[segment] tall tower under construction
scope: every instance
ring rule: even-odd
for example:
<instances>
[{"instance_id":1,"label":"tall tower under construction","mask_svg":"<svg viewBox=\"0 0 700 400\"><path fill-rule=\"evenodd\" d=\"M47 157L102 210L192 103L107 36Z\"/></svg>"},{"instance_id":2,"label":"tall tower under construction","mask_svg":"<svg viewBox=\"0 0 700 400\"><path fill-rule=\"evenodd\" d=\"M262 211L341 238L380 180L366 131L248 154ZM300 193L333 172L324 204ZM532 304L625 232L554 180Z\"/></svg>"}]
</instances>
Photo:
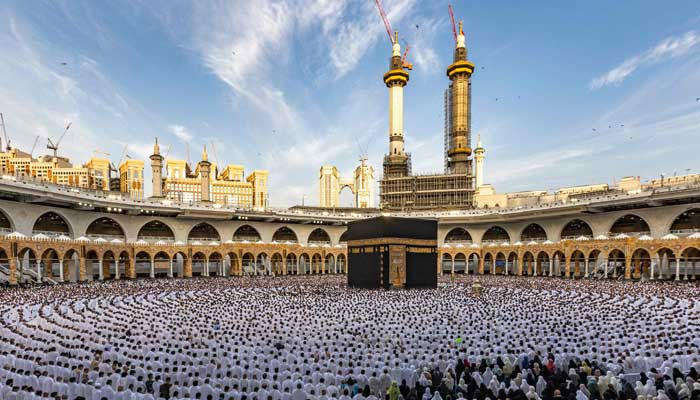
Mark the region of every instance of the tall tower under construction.
<instances>
[{"instance_id":1,"label":"tall tower under construction","mask_svg":"<svg viewBox=\"0 0 700 400\"><path fill-rule=\"evenodd\" d=\"M448 169L450 173L472 175L471 144L471 78L474 68L474 64L467 60L467 51L464 34L462 30L462 23L460 22L456 46L454 52L454 62L448 67L446 72L451 82L449 91L451 96L450 109L451 120L448 155Z\"/></svg>"},{"instance_id":2,"label":"tall tower under construction","mask_svg":"<svg viewBox=\"0 0 700 400\"><path fill-rule=\"evenodd\" d=\"M383 80L389 91L389 153L385 156L383 164L385 177L398 177L408 175L410 170L410 162L409 155L405 153L404 148L403 123L403 89L407 84L409 80L409 73L404 70L404 63L401 54L401 49L398 40L398 32L395 32L395 37L392 46L392 54L389 65L389 69L383 76Z\"/></svg>"}]
</instances>

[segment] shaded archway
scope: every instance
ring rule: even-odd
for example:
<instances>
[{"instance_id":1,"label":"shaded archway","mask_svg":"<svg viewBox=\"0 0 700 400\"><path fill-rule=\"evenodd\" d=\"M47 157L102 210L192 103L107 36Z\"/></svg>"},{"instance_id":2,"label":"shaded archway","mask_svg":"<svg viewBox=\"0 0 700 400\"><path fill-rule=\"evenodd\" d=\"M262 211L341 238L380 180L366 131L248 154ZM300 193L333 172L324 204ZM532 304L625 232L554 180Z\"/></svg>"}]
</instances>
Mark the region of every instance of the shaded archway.
<instances>
[{"instance_id":1,"label":"shaded archway","mask_svg":"<svg viewBox=\"0 0 700 400\"><path fill-rule=\"evenodd\" d=\"M0 233L10 233L14 231L14 226L12 222L7 215L3 210L0 210Z\"/></svg>"},{"instance_id":2,"label":"shaded archway","mask_svg":"<svg viewBox=\"0 0 700 400\"><path fill-rule=\"evenodd\" d=\"M536 266L535 271L538 276L546 276L550 275L550 269L552 266L550 262L550 258L548 253L544 251L540 251L537 255Z\"/></svg>"},{"instance_id":3,"label":"shaded archway","mask_svg":"<svg viewBox=\"0 0 700 400\"><path fill-rule=\"evenodd\" d=\"M570 276L574 278L580 278L586 275L587 271L586 258L582 251L576 249L570 256L570 262L569 260L570 270Z\"/></svg>"},{"instance_id":4,"label":"shaded archway","mask_svg":"<svg viewBox=\"0 0 700 400\"><path fill-rule=\"evenodd\" d=\"M311 263L311 267L312 273L316 274L320 274L322 271L322 257L320 254L316 253L312 255Z\"/></svg>"},{"instance_id":5,"label":"shaded archway","mask_svg":"<svg viewBox=\"0 0 700 400\"><path fill-rule=\"evenodd\" d=\"M224 269L223 256L217 252L212 252L208 257L206 267L206 276L224 276Z\"/></svg>"},{"instance_id":6,"label":"shaded archway","mask_svg":"<svg viewBox=\"0 0 700 400\"><path fill-rule=\"evenodd\" d=\"M342 274L346 274L347 272L347 262L345 254L340 253L337 257L337 260L336 260L338 268L338 273Z\"/></svg>"},{"instance_id":7,"label":"shaded archway","mask_svg":"<svg viewBox=\"0 0 700 400\"><path fill-rule=\"evenodd\" d=\"M459 227L454 228L448 232L445 238L445 243L455 243L472 244L472 237L466 229Z\"/></svg>"},{"instance_id":8,"label":"shaded archway","mask_svg":"<svg viewBox=\"0 0 700 400\"><path fill-rule=\"evenodd\" d=\"M255 265L255 257L253 254L249 253L245 253L242 258L242 269L244 274L247 275L254 275L255 273L256 266Z\"/></svg>"},{"instance_id":9,"label":"shaded archway","mask_svg":"<svg viewBox=\"0 0 700 400\"><path fill-rule=\"evenodd\" d=\"M506 242L510 242L510 237L506 230L499 226L493 226L486 231L482 237L482 243L490 243L499 242L497 243Z\"/></svg>"},{"instance_id":10,"label":"shaded archway","mask_svg":"<svg viewBox=\"0 0 700 400\"><path fill-rule=\"evenodd\" d=\"M157 278L171 277L173 274L171 271L171 262L170 255L164 251L159 251L153 256L154 262L154 277Z\"/></svg>"},{"instance_id":11,"label":"shaded archway","mask_svg":"<svg viewBox=\"0 0 700 400\"><path fill-rule=\"evenodd\" d=\"M686 211L677 216L672 223L670 228L670 232L676 234L691 234L695 232L700 232L700 209L695 208Z\"/></svg>"},{"instance_id":12,"label":"shaded archway","mask_svg":"<svg viewBox=\"0 0 700 400\"><path fill-rule=\"evenodd\" d=\"M677 257L674 251L669 248L661 248L656 251L656 257L658 261L658 279L671 279L675 278L676 274Z\"/></svg>"},{"instance_id":13,"label":"shaded archway","mask_svg":"<svg viewBox=\"0 0 700 400\"><path fill-rule=\"evenodd\" d=\"M634 235L649 234L650 230L649 226L643 218L633 214L627 214L617 219L611 227L609 232L611 236L622 234L630 235L630 236Z\"/></svg>"},{"instance_id":14,"label":"shaded archway","mask_svg":"<svg viewBox=\"0 0 700 400\"><path fill-rule=\"evenodd\" d=\"M93 238L100 238L108 240L112 240L116 239L125 240L125 236L124 231L119 223L112 219L107 217L102 217L93 221L86 230L86 236Z\"/></svg>"},{"instance_id":15,"label":"shaded archway","mask_svg":"<svg viewBox=\"0 0 700 400\"><path fill-rule=\"evenodd\" d=\"M625 272L626 264L626 260L625 255L623 251L618 249L612 249L608 254L608 277L611 273L612 278L616 278L619 276L624 276Z\"/></svg>"},{"instance_id":16,"label":"shaded archway","mask_svg":"<svg viewBox=\"0 0 700 400\"><path fill-rule=\"evenodd\" d=\"M499 275L500 275L504 274L506 263L506 256L503 252L498 252L495 257L494 264L494 269L492 273Z\"/></svg>"},{"instance_id":17,"label":"shaded archway","mask_svg":"<svg viewBox=\"0 0 700 400\"><path fill-rule=\"evenodd\" d=\"M324 272L327 274L334 274L336 273L335 268L335 257L331 254L327 254L324 260Z\"/></svg>"},{"instance_id":18,"label":"shaded archway","mask_svg":"<svg viewBox=\"0 0 700 400\"><path fill-rule=\"evenodd\" d=\"M70 282L74 283L79 281L81 277L80 274L80 256L77 250L74 249L70 249L64 253L63 258L63 282Z\"/></svg>"},{"instance_id":19,"label":"shaded archway","mask_svg":"<svg viewBox=\"0 0 700 400\"><path fill-rule=\"evenodd\" d=\"M145 278L151 276L152 260L151 255L145 251L140 251L135 254L134 260L135 275L138 278Z\"/></svg>"},{"instance_id":20,"label":"shaded archway","mask_svg":"<svg viewBox=\"0 0 700 400\"><path fill-rule=\"evenodd\" d=\"M526 243L528 242L535 241L539 242L547 240L547 236L546 232L539 224L535 223L531 223L524 228L521 234L520 239L521 241Z\"/></svg>"},{"instance_id":21,"label":"shaded archway","mask_svg":"<svg viewBox=\"0 0 700 400\"><path fill-rule=\"evenodd\" d=\"M283 275L284 269L284 265L282 255L279 253L274 253L271 258L271 265L272 273L275 275Z\"/></svg>"},{"instance_id":22,"label":"shaded archway","mask_svg":"<svg viewBox=\"0 0 700 400\"><path fill-rule=\"evenodd\" d=\"M681 267L679 272L685 280L690 279L697 279L700 274L700 249L694 247L690 247L683 250L681 254Z\"/></svg>"},{"instance_id":23,"label":"shaded archway","mask_svg":"<svg viewBox=\"0 0 700 400\"><path fill-rule=\"evenodd\" d=\"M103 279L107 280L115 278L116 270L116 266L115 264L116 260L114 252L108 249L102 256L103 262L102 269L103 267Z\"/></svg>"},{"instance_id":24,"label":"shaded archway","mask_svg":"<svg viewBox=\"0 0 700 400\"><path fill-rule=\"evenodd\" d=\"M589 272L588 277L592 277L597 278L603 277L606 269L607 263L602 252L597 249L593 249L589 254L587 258L589 265Z\"/></svg>"},{"instance_id":25,"label":"shaded archway","mask_svg":"<svg viewBox=\"0 0 700 400\"><path fill-rule=\"evenodd\" d=\"M263 252L257 255L256 261L256 265L255 274L258 275L269 275L271 269L269 256Z\"/></svg>"},{"instance_id":26,"label":"shaded archway","mask_svg":"<svg viewBox=\"0 0 700 400\"><path fill-rule=\"evenodd\" d=\"M487 252L484 256L483 269L483 274L486 275L491 274L494 268L494 258L492 254Z\"/></svg>"},{"instance_id":27,"label":"shaded archway","mask_svg":"<svg viewBox=\"0 0 700 400\"><path fill-rule=\"evenodd\" d=\"M86 269L87 275L88 280L100 280L100 257L95 250L89 250L85 256Z\"/></svg>"},{"instance_id":28,"label":"shaded archway","mask_svg":"<svg viewBox=\"0 0 700 400\"><path fill-rule=\"evenodd\" d=\"M530 276L534 274L535 268L534 264L536 260L534 255L530 251L526 251L523 255L522 260L522 265L520 271L521 271L521 275L526 276Z\"/></svg>"},{"instance_id":29,"label":"shaded archway","mask_svg":"<svg viewBox=\"0 0 700 400\"><path fill-rule=\"evenodd\" d=\"M171 228L166 224L157 220L153 220L142 226L139 231L137 236L137 240L142 240L150 242L163 242L170 243L175 241L175 235Z\"/></svg>"},{"instance_id":30,"label":"shaded archway","mask_svg":"<svg viewBox=\"0 0 700 400\"><path fill-rule=\"evenodd\" d=\"M566 258L565 254L561 251L555 251L552 256L553 264L553 276L560 277L565 276L566 272Z\"/></svg>"},{"instance_id":31,"label":"shaded archway","mask_svg":"<svg viewBox=\"0 0 700 400\"><path fill-rule=\"evenodd\" d=\"M308 238L308 244L330 244L331 242L330 237L324 229L320 228L315 228L310 234Z\"/></svg>"},{"instance_id":32,"label":"shaded archway","mask_svg":"<svg viewBox=\"0 0 700 400\"><path fill-rule=\"evenodd\" d=\"M283 226L275 231L272 238L272 242L293 243L298 243L298 239L297 236L293 230L285 226Z\"/></svg>"},{"instance_id":33,"label":"shaded archway","mask_svg":"<svg viewBox=\"0 0 700 400\"><path fill-rule=\"evenodd\" d=\"M345 230L341 235L339 239L339 243L344 244L348 243L347 242L347 238L348 230Z\"/></svg>"},{"instance_id":34,"label":"shaded archway","mask_svg":"<svg viewBox=\"0 0 700 400\"><path fill-rule=\"evenodd\" d=\"M33 226L32 235L43 234L53 237L63 235L72 237L72 230L66 220L60 215L54 212L47 212L38 217Z\"/></svg>"},{"instance_id":35,"label":"shaded archway","mask_svg":"<svg viewBox=\"0 0 700 400\"><path fill-rule=\"evenodd\" d=\"M310 274L311 272L311 260L307 253L302 253L299 257L299 274Z\"/></svg>"},{"instance_id":36,"label":"shaded archway","mask_svg":"<svg viewBox=\"0 0 700 400\"><path fill-rule=\"evenodd\" d=\"M47 249L41 256L41 260L43 267L43 277L51 279L55 281L60 281L60 260L59 255L57 251L53 249Z\"/></svg>"},{"instance_id":37,"label":"shaded archway","mask_svg":"<svg viewBox=\"0 0 700 400\"><path fill-rule=\"evenodd\" d=\"M285 264L286 262L286 268L287 274L293 275L297 275L299 272L297 266L297 258L295 254L291 253L289 253L288 255L287 253Z\"/></svg>"},{"instance_id":38,"label":"shaded archway","mask_svg":"<svg viewBox=\"0 0 700 400\"><path fill-rule=\"evenodd\" d=\"M508 256L505 273L507 275L516 275L518 270L518 254L512 250Z\"/></svg>"},{"instance_id":39,"label":"shaded archway","mask_svg":"<svg viewBox=\"0 0 700 400\"><path fill-rule=\"evenodd\" d=\"M17 263L15 275L18 283L32 282L37 280L38 272L37 272L40 267L38 256L32 248L27 247L25 248L21 248L17 253Z\"/></svg>"},{"instance_id":40,"label":"shaded archway","mask_svg":"<svg viewBox=\"0 0 700 400\"><path fill-rule=\"evenodd\" d=\"M230 251L227 255L229 266L228 275L231 276L235 276L240 275L241 271L241 269L238 255Z\"/></svg>"},{"instance_id":41,"label":"shaded archway","mask_svg":"<svg viewBox=\"0 0 700 400\"><path fill-rule=\"evenodd\" d=\"M256 242L261 241L261 237L258 231L253 227L249 225L243 225L237 229L234 233L232 240L240 242L246 241L247 242Z\"/></svg>"},{"instance_id":42,"label":"shaded archway","mask_svg":"<svg viewBox=\"0 0 700 400\"><path fill-rule=\"evenodd\" d=\"M188 235L188 241L193 242L200 242L205 244L212 241L216 242L220 242L220 237L219 232L210 224L203 222L194 226L190 231Z\"/></svg>"},{"instance_id":43,"label":"shaded archway","mask_svg":"<svg viewBox=\"0 0 700 400\"><path fill-rule=\"evenodd\" d=\"M651 276L651 262L652 264L651 256L647 250L642 248L638 248L632 253L631 262L631 279L649 279Z\"/></svg>"},{"instance_id":44,"label":"shaded archway","mask_svg":"<svg viewBox=\"0 0 700 400\"><path fill-rule=\"evenodd\" d=\"M204 275L206 270L206 264L207 260L206 255L202 252L197 252L192 255L192 276L195 277Z\"/></svg>"},{"instance_id":45,"label":"shaded archway","mask_svg":"<svg viewBox=\"0 0 700 400\"><path fill-rule=\"evenodd\" d=\"M448 253L443 253L441 261L441 273L446 274L444 273L450 274L452 271L452 258L450 254Z\"/></svg>"},{"instance_id":46,"label":"shaded archway","mask_svg":"<svg viewBox=\"0 0 700 400\"><path fill-rule=\"evenodd\" d=\"M575 219L568 222L564 227L561 232L561 239L575 239L582 236L589 238L593 238L593 233L591 227L584 221L580 219Z\"/></svg>"},{"instance_id":47,"label":"shaded archway","mask_svg":"<svg viewBox=\"0 0 700 400\"><path fill-rule=\"evenodd\" d=\"M454 273L460 274L464 274L466 273L467 263L466 255L462 253L459 253L455 255L454 260Z\"/></svg>"}]
</instances>

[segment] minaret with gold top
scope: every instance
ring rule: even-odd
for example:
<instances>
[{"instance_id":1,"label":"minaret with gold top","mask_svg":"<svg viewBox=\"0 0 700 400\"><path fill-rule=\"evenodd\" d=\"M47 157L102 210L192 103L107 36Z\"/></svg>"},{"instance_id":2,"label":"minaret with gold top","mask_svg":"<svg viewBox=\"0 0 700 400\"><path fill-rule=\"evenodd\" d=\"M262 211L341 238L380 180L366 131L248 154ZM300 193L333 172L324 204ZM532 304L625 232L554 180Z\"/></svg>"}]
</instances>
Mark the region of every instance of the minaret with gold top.
<instances>
[{"instance_id":1,"label":"minaret with gold top","mask_svg":"<svg viewBox=\"0 0 700 400\"><path fill-rule=\"evenodd\" d=\"M451 99L451 138L448 151L448 168L452 174L472 175L472 161L470 157L472 152L470 136L471 126L471 84L470 79L474 69L474 64L467 60L467 50L461 20L459 26L459 32L454 53L454 62L447 69L446 74L452 82Z\"/></svg>"},{"instance_id":2,"label":"minaret with gold top","mask_svg":"<svg viewBox=\"0 0 700 400\"><path fill-rule=\"evenodd\" d=\"M405 70L409 70L413 67L403 59L401 53L401 47L398 41L398 31L395 34L392 45L392 55L390 59L389 70L383 76L383 80L389 91L389 135L390 143L389 154L385 157L384 164L384 177L397 176L404 176L408 175L408 157L404 150L403 123L403 89L407 84L409 80L409 73Z\"/></svg>"}]
</instances>

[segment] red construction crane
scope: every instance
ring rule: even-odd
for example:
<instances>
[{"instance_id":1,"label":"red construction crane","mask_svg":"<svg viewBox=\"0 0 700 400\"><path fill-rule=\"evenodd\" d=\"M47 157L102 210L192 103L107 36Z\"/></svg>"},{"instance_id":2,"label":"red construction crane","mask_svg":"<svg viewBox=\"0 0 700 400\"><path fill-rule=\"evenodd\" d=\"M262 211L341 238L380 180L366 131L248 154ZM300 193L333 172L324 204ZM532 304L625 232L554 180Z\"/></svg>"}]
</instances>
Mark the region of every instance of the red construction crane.
<instances>
[{"instance_id":1,"label":"red construction crane","mask_svg":"<svg viewBox=\"0 0 700 400\"><path fill-rule=\"evenodd\" d=\"M407 41L405 40L404 39L405 50L402 59L402 66L407 69L412 70L412 63L407 62L406 59L410 47Z\"/></svg>"},{"instance_id":2,"label":"red construction crane","mask_svg":"<svg viewBox=\"0 0 700 400\"><path fill-rule=\"evenodd\" d=\"M453 10L451 4L448 4L448 9L452 25L452 30L455 42L457 42L457 35L455 22Z\"/></svg>"},{"instance_id":3,"label":"red construction crane","mask_svg":"<svg viewBox=\"0 0 700 400\"><path fill-rule=\"evenodd\" d=\"M387 33L392 44L394 43L394 38L392 35L392 30L386 15L381 4L380 0L375 0L376 5L379 11L386 28Z\"/></svg>"}]
</instances>

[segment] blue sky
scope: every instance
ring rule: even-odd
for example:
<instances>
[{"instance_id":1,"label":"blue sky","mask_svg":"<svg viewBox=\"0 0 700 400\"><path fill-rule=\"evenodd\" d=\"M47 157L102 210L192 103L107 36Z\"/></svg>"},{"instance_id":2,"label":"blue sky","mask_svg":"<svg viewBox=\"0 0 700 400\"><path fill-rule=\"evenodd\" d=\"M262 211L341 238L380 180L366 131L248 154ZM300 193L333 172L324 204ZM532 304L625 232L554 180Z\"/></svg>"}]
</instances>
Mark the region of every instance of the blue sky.
<instances>
[{"instance_id":1,"label":"blue sky","mask_svg":"<svg viewBox=\"0 0 700 400\"><path fill-rule=\"evenodd\" d=\"M147 158L156 135L170 157L185 158L185 142L190 143L192 161L200 159L202 145L214 142L219 162L244 164L247 170L269 169L271 206L296 205L305 194L307 204L318 203L317 169L324 164L334 164L346 175L357 165L359 146L366 146L378 179L381 174L381 157L388 149L387 92L380 79L389 64L390 44L373 0L187 1L9 1L0 4L0 49L0 104L13 145L26 149L41 135L34 155L45 154L46 137L58 137L69 120L73 124L59 152L84 163L96 148L108 152L116 162L126 143L131 157ZM457 19L463 18L470 58L478 66L473 78L473 135L480 134L486 151L486 182L494 184L498 192L540 189L612 181L628 174L649 178L665 174L696 172L700 133L700 32L700 2L676 1L662 7L651 1L526 2L520 1L481 2L452 0ZM453 44L446 1L383 0L391 24L412 47L407 58L415 64L405 95L406 149L413 153L414 172L442 171L443 91L448 83L444 70L451 61Z\"/></svg>"}]
</instances>

